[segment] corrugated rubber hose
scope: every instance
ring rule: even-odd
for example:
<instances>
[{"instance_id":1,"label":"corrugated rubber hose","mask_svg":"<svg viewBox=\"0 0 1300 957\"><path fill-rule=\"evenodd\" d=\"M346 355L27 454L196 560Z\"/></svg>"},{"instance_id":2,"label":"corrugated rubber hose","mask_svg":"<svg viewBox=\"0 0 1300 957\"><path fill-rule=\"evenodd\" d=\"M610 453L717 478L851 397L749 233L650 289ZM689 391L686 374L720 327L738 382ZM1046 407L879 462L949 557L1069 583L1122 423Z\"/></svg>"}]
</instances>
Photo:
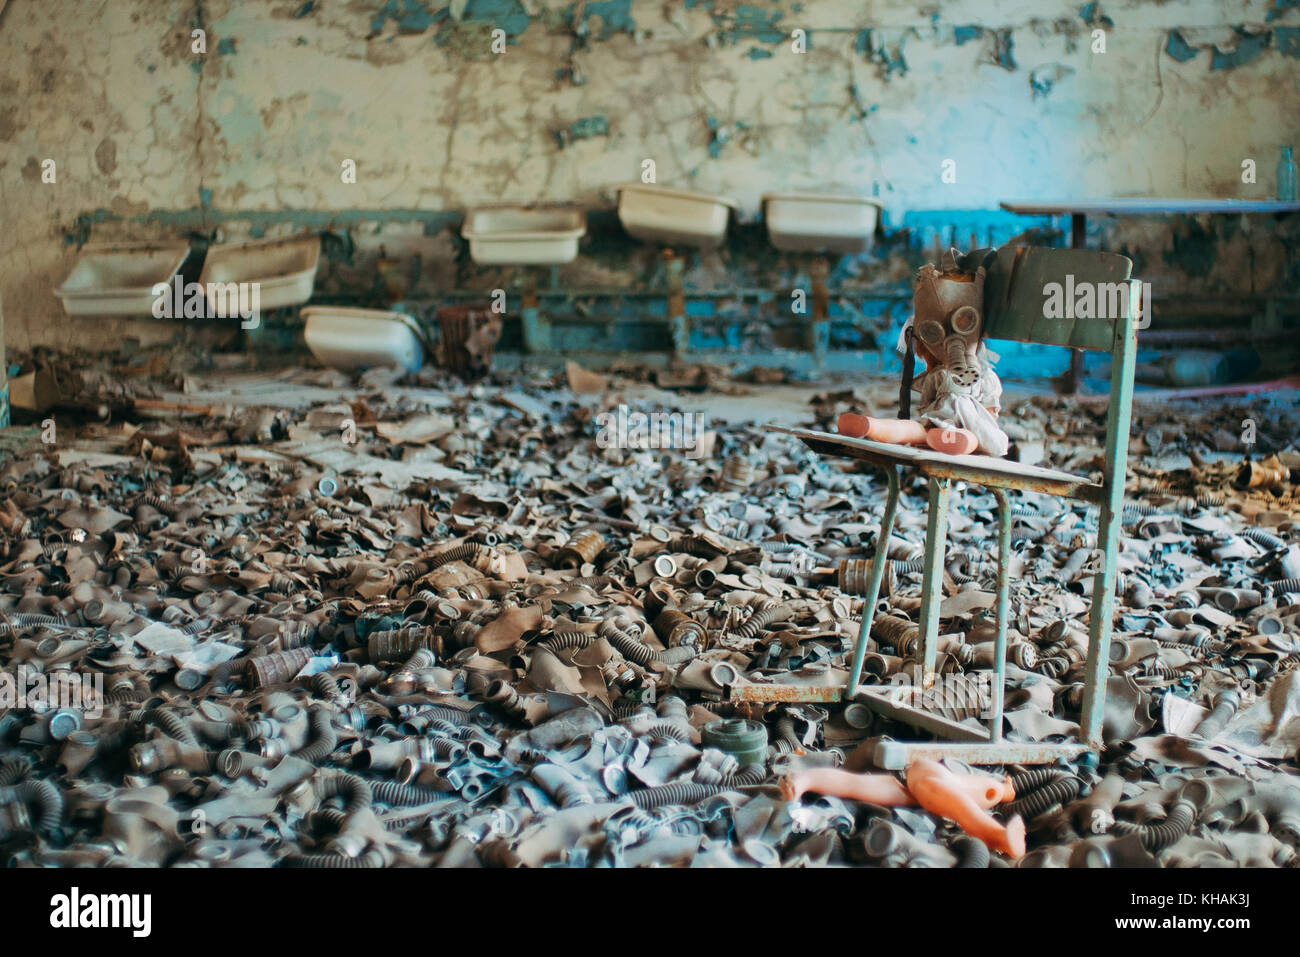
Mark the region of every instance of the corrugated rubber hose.
<instances>
[{"instance_id":1,"label":"corrugated rubber hose","mask_svg":"<svg viewBox=\"0 0 1300 957\"><path fill-rule=\"evenodd\" d=\"M425 559L426 571L432 571L452 561L461 561L471 565L475 565L486 552L486 547L477 543L468 542L451 548Z\"/></svg>"},{"instance_id":2,"label":"corrugated rubber hose","mask_svg":"<svg viewBox=\"0 0 1300 957\"><path fill-rule=\"evenodd\" d=\"M1258 528L1247 528L1241 531L1241 536L1271 550L1280 550L1286 546L1285 541L1277 536Z\"/></svg>"},{"instance_id":3,"label":"corrugated rubber hose","mask_svg":"<svg viewBox=\"0 0 1300 957\"><path fill-rule=\"evenodd\" d=\"M421 706L413 717L417 716L440 720L458 726L476 726L477 723L470 714L462 710L435 705Z\"/></svg>"},{"instance_id":4,"label":"corrugated rubber hose","mask_svg":"<svg viewBox=\"0 0 1300 957\"><path fill-rule=\"evenodd\" d=\"M295 753L295 756L314 764L319 763L332 753L338 744L338 738L333 726L331 709L317 705L311 709L309 717L311 736L309 743Z\"/></svg>"},{"instance_id":5,"label":"corrugated rubber hose","mask_svg":"<svg viewBox=\"0 0 1300 957\"><path fill-rule=\"evenodd\" d=\"M552 637L539 643L552 651L558 651L577 648L583 648L590 644L596 639L595 635L582 632L555 632Z\"/></svg>"},{"instance_id":6,"label":"corrugated rubber hose","mask_svg":"<svg viewBox=\"0 0 1300 957\"><path fill-rule=\"evenodd\" d=\"M660 720L652 723L645 732L655 738L668 739L681 743L690 743L691 735L681 727L673 722Z\"/></svg>"},{"instance_id":7,"label":"corrugated rubber hose","mask_svg":"<svg viewBox=\"0 0 1300 957\"><path fill-rule=\"evenodd\" d=\"M305 855L290 855L284 858L284 866L292 868L319 869L361 869L378 868L383 866L382 858L377 851L369 851L359 857L349 857L342 854L328 853Z\"/></svg>"},{"instance_id":8,"label":"corrugated rubber hose","mask_svg":"<svg viewBox=\"0 0 1300 957\"><path fill-rule=\"evenodd\" d=\"M642 667L647 667L654 661L672 664L688 660L697 654L696 650L689 646L680 646L662 651L655 651L634 636L620 629L612 619L605 619L600 626L600 634L627 660Z\"/></svg>"},{"instance_id":9,"label":"corrugated rubber hose","mask_svg":"<svg viewBox=\"0 0 1300 957\"><path fill-rule=\"evenodd\" d=\"M408 807L454 799L457 794L393 781L372 782L371 787L373 798L376 802L392 806Z\"/></svg>"},{"instance_id":10,"label":"corrugated rubber hose","mask_svg":"<svg viewBox=\"0 0 1300 957\"><path fill-rule=\"evenodd\" d=\"M6 760L0 763L0 787L7 787L13 785L27 776L31 769L30 763L24 758L19 757Z\"/></svg>"},{"instance_id":11,"label":"corrugated rubber hose","mask_svg":"<svg viewBox=\"0 0 1300 957\"><path fill-rule=\"evenodd\" d=\"M180 716L172 712L154 708L140 712L138 720L142 723L150 724L161 729L169 736L183 744L193 747L199 747L199 741L193 731Z\"/></svg>"},{"instance_id":12,"label":"corrugated rubber hose","mask_svg":"<svg viewBox=\"0 0 1300 957\"><path fill-rule=\"evenodd\" d=\"M1011 783L1016 796L1023 797L1030 792L1064 776L1065 772L1049 767L1041 767L1027 770L1010 776Z\"/></svg>"},{"instance_id":13,"label":"corrugated rubber hose","mask_svg":"<svg viewBox=\"0 0 1300 957\"><path fill-rule=\"evenodd\" d=\"M744 624L733 629L727 633L729 637L741 639L750 639L755 637L759 632L785 612L784 606L774 601L757 607Z\"/></svg>"},{"instance_id":14,"label":"corrugated rubber hose","mask_svg":"<svg viewBox=\"0 0 1300 957\"><path fill-rule=\"evenodd\" d=\"M1028 821L1040 816L1055 806L1065 804L1077 797L1082 787L1082 782L1074 775L1064 775L1004 806L1008 814L1018 814Z\"/></svg>"},{"instance_id":15,"label":"corrugated rubber hose","mask_svg":"<svg viewBox=\"0 0 1300 957\"><path fill-rule=\"evenodd\" d=\"M990 853L988 847L979 839L963 834L952 842L951 847L958 857L957 869L981 869L990 867Z\"/></svg>"},{"instance_id":16,"label":"corrugated rubber hose","mask_svg":"<svg viewBox=\"0 0 1300 957\"><path fill-rule=\"evenodd\" d=\"M0 790L0 804L8 804L16 801L24 804L29 810L29 816L35 830L47 834L55 833L63 824L64 800L61 791L50 781L33 779L24 781Z\"/></svg>"},{"instance_id":17,"label":"corrugated rubber hose","mask_svg":"<svg viewBox=\"0 0 1300 957\"><path fill-rule=\"evenodd\" d=\"M1172 845L1188 832L1195 819L1196 809L1189 801L1179 800L1169 814L1161 823L1144 825L1125 821L1116 821L1110 830L1116 835L1123 836L1134 833L1139 834L1143 847L1153 854L1157 853Z\"/></svg>"},{"instance_id":18,"label":"corrugated rubber hose","mask_svg":"<svg viewBox=\"0 0 1300 957\"><path fill-rule=\"evenodd\" d=\"M760 784L768 777L765 768L760 765L753 765L727 777L720 784L701 784L693 782L683 782L635 791L629 795L635 806L644 810L670 805L694 805L714 795L735 787Z\"/></svg>"},{"instance_id":19,"label":"corrugated rubber hose","mask_svg":"<svg viewBox=\"0 0 1300 957\"><path fill-rule=\"evenodd\" d=\"M60 617L43 615L31 613L15 613L7 616L8 621L0 621L0 634L6 634L17 628L34 628L38 627L55 628L71 628L70 624Z\"/></svg>"},{"instance_id":20,"label":"corrugated rubber hose","mask_svg":"<svg viewBox=\"0 0 1300 957\"><path fill-rule=\"evenodd\" d=\"M319 787L318 794L322 803L333 796L342 796L345 802L344 810L349 816L370 807L374 798L370 784L358 776L342 772L334 772L325 776Z\"/></svg>"},{"instance_id":21,"label":"corrugated rubber hose","mask_svg":"<svg viewBox=\"0 0 1300 957\"><path fill-rule=\"evenodd\" d=\"M634 805L644 811L668 805L694 805L724 790L721 785L709 785L690 782L682 782L632 792L630 796Z\"/></svg>"}]
</instances>

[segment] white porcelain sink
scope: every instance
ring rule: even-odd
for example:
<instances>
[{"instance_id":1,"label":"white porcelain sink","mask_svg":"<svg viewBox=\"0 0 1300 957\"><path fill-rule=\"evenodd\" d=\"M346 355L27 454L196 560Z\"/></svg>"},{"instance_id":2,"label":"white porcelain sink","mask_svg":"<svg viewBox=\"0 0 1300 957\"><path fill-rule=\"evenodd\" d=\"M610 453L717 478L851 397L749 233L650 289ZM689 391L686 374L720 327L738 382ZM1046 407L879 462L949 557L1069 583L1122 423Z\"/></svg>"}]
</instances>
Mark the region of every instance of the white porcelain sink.
<instances>
[{"instance_id":1,"label":"white porcelain sink","mask_svg":"<svg viewBox=\"0 0 1300 957\"><path fill-rule=\"evenodd\" d=\"M159 283L169 283L189 254L188 242L148 243L89 244L83 248L71 273L56 291L69 315L127 315L150 316L157 297L152 289Z\"/></svg>"},{"instance_id":2,"label":"white porcelain sink","mask_svg":"<svg viewBox=\"0 0 1300 957\"><path fill-rule=\"evenodd\" d=\"M414 318L404 313L347 307L310 306L303 309L301 315L306 321L304 336L307 347L323 365L344 369L379 367L394 367L410 371L419 370L424 354L424 335Z\"/></svg>"},{"instance_id":3,"label":"white porcelain sink","mask_svg":"<svg viewBox=\"0 0 1300 957\"><path fill-rule=\"evenodd\" d=\"M726 233L730 211L736 207L736 202L723 197L644 184L625 184L618 187L619 193L618 214L625 230L632 236L645 241L669 245L680 245L701 248L715 248L721 243Z\"/></svg>"},{"instance_id":4,"label":"white porcelain sink","mask_svg":"<svg viewBox=\"0 0 1300 957\"><path fill-rule=\"evenodd\" d=\"M208 249L199 280L206 290L210 284L257 283L259 287L260 309L264 311L304 303L311 297L318 268L321 248L320 236L311 235L216 245ZM219 293L209 290L209 306L219 312Z\"/></svg>"},{"instance_id":5,"label":"white porcelain sink","mask_svg":"<svg viewBox=\"0 0 1300 957\"><path fill-rule=\"evenodd\" d=\"M586 232L585 212L577 207L532 208L521 206L496 206L469 210L462 228L462 236L469 241L471 256L476 263L487 265L556 265L570 262L577 257L579 240Z\"/></svg>"},{"instance_id":6,"label":"white porcelain sink","mask_svg":"<svg viewBox=\"0 0 1300 957\"><path fill-rule=\"evenodd\" d=\"M871 246L881 206L878 202L852 194L790 192L765 194L763 198L764 216L772 245L781 251L852 253L865 251Z\"/></svg>"}]
</instances>

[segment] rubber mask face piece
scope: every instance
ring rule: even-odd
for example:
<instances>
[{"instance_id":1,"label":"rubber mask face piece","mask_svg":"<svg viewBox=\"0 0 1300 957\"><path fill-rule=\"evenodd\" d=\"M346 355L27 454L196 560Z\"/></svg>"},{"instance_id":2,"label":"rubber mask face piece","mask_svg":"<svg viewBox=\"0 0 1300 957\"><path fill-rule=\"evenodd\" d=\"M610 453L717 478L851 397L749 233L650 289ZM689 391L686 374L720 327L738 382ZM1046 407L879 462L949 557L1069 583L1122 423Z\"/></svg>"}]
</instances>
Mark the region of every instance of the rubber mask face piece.
<instances>
[{"instance_id":1,"label":"rubber mask face piece","mask_svg":"<svg viewBox=\"0 0 1300 957\"><path fill-rule=\"evenodd\" d=\"M979 379L979 373L976 356L983 325L982 307L986 272L983 266L973 273L957 269L954 249L944 255L942 270L929 263L919 270L914 289L915 336L924 349L927 361L945 367L958 385L971 386Z\"/></svg>"}]
</instances>

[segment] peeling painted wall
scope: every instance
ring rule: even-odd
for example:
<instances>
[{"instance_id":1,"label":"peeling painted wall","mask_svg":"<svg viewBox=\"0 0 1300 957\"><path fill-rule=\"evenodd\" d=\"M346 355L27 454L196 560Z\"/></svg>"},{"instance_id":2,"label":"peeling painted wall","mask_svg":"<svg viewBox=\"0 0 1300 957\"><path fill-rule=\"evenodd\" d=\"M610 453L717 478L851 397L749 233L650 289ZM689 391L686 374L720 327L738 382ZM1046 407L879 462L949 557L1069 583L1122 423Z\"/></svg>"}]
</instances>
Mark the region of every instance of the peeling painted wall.
<instances>
[{"instance_id":1,"label":"peeling painted wall","mask_svg":"<svg viewBox=\"0 0 1300 957\"><path fill-rule=\"evenodd\" d=\"M51 292L72 266L76 240L200 233L273 233L343 224L371 249L378 230L389 255L421 254L425 284L463 283L447 227L467 204L506 201L572 201L608 210L612 184L636 178L646 157L656 160L659 183L731 194L743 220L755 217L764 190L809 187L878 191L893 226L926 211L993 210L1002 199L1128 195L1271 197L1279 144L1294 140L1300 89L1300 8L1286 0L1127 0L1097 4L1052 0L738 3L702 0L560 3L513 0L290 0L274 2L123 0L102 4L10 0L0 18L0 290L11 348L43 343L114 343L126 335L171 336L166 323L69 321ZM1215 274L1230 289L1295 278L1270 222L1249 227L1124 222L1100 238L1138 254L1147 270ZM613 262L575 266L573 278L607 285L638 281ZM1257 160L1258 183L1241 183L1242 159ZM191 53L193 29L206 30L207 54ZM356 184L340 180L345 158L356 161ZM792 51L793 29L806 30L807 52ZM943 160L956 162L956 183L940 181ZM56 161L57 182L41 182L45 159ZM1102 29L1107 52L1093 53L1093 29ZM492 53L493 30L504 30L504 53Z\"/></svg>"}]
</instances>

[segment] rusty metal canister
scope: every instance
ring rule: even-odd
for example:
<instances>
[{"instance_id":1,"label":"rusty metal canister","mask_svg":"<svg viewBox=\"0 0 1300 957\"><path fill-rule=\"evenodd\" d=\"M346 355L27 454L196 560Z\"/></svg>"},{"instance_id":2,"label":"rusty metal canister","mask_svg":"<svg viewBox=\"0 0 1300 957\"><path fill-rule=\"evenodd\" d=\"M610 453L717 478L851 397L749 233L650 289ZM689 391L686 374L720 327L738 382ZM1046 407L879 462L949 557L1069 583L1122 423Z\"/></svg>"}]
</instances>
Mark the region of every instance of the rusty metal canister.
<instances>
[{"instance_id":1,"label":"rusty metal canister","mask_svg":"<svg viewBox=\"0 0 1300 957\"><path fill-rule=\"evenodd\" d=\"M846 594L858 596L864 596L868 591L873 560L859 559L840 559L837 571L839 589Z\"/></svg>"},{"instance_id":2,"label":"rusty metal canister","mask_svg":"<svg viewBox=\"0 0 1300 957\"><path fill-rule=\"evenodd\" d=\"M577 569L586 563L593 563L605 548L606 544L604 537L594 530L588 529L575 534L567 545L557 551L556 560L558 566L564 568Z\"/></svg>"},{"instance_id":3,"label":"rusty metal canister","mask_svg":"<svg viewBox=\"0 0 1300 957\"><path fill-rule=\"evenodd\" d=\"M251 659L247 671L252 677L253 687L265 687L290 681L314 656L311 648L296 648L285 651Z\"/></svg>"},{"instance_id":4,"label":"rusty metal canister","mask_svg":"<svg viewBox=\"0 0 1300 957\"><path fill-rule=\"evenodd\" d=\"M675 608L666 608L654 618L652 626L658 638L668 647L686 645L701 648L705 645L707 631L703 625L688 615Z\"/></svg>"},{"instance_id":5,"label":"rusty metal canister","mask_svg":"<svg viewBox=\"0 0 1300 957\"><path fill-rule=\"evenodd\" d=\"M367 651L371 662L407 660L418 649L428 649L439 652L435 628L422 626L372 632L367 638Z\"/></svg>"},{"instance_id":6,"label":"rusty metal canister","mask_svg":"<svg viewBox=\"0 0 1300 957\"><path fill-rule=\"evenodd\" d=\"M1234 484L1239 488L1277 488L1288 484L1290 475L1289 470L1275 455L1259 461L1250 461L1242 463L1234 479Z\"/></svg>"},{"instance_id":7,"label":"rusty metal canister","mask_svg":"<svg viewBox=\"0 0 1300 957\"><path fill-rule=\"evenodd\" d=\"M754 469L744 457L736 455L728 458L724 464L720 484L728 490L739 491L747 489L753 483Z\"/></svg>"},{"instance_id":8,"label":"rusty metal canister","mask_svg":"<svg viewBox=\"0 0 1300 957\"><path fill-rule=\"evenodd\" d=\"M893 615L878 615L872 620L871 635L884 644L888 645L905 654L911 650L908 646L915 643L918 633L918 626L909 620Z\"/></svg>"}]
</instances>

